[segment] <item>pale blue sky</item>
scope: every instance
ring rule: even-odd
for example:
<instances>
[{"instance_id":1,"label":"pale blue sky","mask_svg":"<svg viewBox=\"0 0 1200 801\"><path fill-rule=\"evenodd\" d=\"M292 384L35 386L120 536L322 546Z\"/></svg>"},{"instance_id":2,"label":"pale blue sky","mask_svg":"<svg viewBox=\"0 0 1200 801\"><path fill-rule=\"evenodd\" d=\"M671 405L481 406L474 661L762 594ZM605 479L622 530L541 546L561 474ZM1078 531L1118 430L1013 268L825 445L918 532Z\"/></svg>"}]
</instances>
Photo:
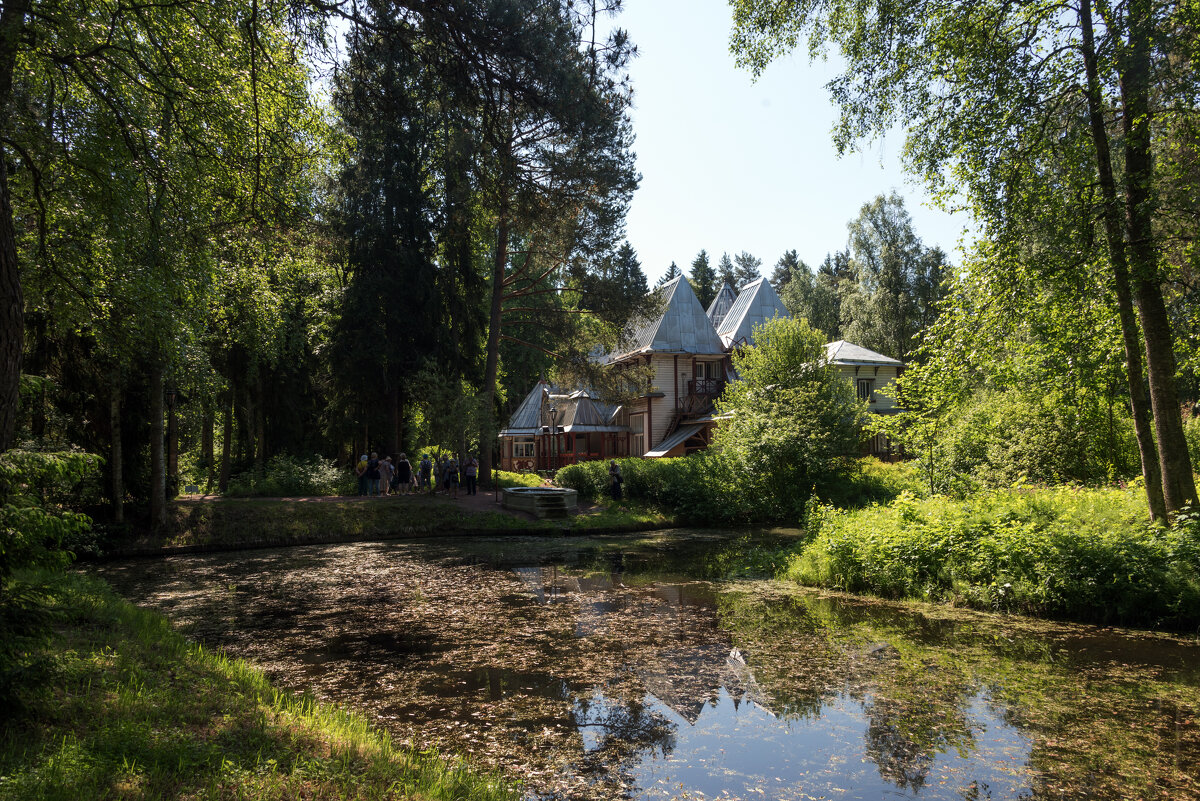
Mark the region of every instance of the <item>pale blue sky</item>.
<instances>
[{"instance_id":1,"label":"pale blue sky","mask_svg":"<svg viewBox=\"0 0 1200 801\"><path fill-rule=\"evenodd\" d=\"M652 285L674 259L685 272L701 247L708 250L714 265L722 253L748 251L762 259L765 275L785 250L794 248L813 267L828 253L847 244L846 224L875 195L895 189L905 198L916 232L928 246L940 245L957 265L962 259L956 247L968 218L931 208L925 191L905 176L898 162L903 139L897 133L869 151L838 158L830 136L836 113L824 86L833 74L828 64L810 63L804 51L775 62L756 83L748 71L737 68L727 46L733 21L725 0L628 0L614 23L626 29L640 52L629 68L635 93L632 113L638 169L644 175L628 215L627 234Z\"/></svg>"}]
</instances>

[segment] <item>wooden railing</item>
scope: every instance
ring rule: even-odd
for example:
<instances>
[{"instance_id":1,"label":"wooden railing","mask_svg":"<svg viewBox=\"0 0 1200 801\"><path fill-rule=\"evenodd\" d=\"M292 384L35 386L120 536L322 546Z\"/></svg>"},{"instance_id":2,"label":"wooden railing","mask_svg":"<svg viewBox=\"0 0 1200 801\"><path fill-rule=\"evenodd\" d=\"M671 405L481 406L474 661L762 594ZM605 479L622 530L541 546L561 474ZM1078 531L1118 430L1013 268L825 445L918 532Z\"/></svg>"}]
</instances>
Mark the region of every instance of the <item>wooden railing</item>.
<instances>
[{"instance_id":1,"label":"wooden railing","mask_svg":"<svg viewBox=\"0 0 1200 801\"><path fill-rule=\"evenodd\" d=\"M723 391L726 383L724 379L714 378L699 378L688 381L687 389L689 395L708 398L714 398L719 396Z\"/></svg>"}]
</instances>

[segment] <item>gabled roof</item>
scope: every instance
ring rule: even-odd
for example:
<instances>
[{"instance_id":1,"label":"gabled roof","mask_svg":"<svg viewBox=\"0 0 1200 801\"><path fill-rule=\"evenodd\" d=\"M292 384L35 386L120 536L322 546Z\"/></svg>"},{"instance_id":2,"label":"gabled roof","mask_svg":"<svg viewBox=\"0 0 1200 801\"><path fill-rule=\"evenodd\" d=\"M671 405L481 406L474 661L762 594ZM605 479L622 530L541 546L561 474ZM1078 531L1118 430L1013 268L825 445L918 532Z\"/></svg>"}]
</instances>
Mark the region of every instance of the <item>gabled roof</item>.
<instances>
[{"instance_id":1,"label":"gabled roof","mask_svg":"<svg viewBox=\"0 0 1200 801\"><path fill-rule=\"evenodd\" d=\"M790 314L767 279L762 277L746 285L742 290L717 329L722 342L727 347L744 343L753 344L753 328L775 317L790 317Z\"/></svg>"},{"instance_id":2,"label":"gabled roof","mask_svg":"<svg viewBox=\"0 0 1200 801\"><path fill-rule=\"evenodd\" d=\"M722 343L690 285L683 275L664 284L661 288L663 304L663 312L659 318L638 324L631 338L631 342L623 352L610 354L607 360L611 362L619 361L630 356L651 353L683 353L697 355L713 355L725 353Z\"/></svg>"},{"instance_id":3,"label":"gabled roof","mask_svg":"<svg viewBox=\"0 0 1200 801\"><path fill-rule=\"evenodd\" d=\"M539 381L514 412L505 428L500 432L501 436L535 435L542 432L543 427L550 425L549 407L553 405L557 412L556 425L560 432L573 432L626 431L628 427L615 425L615 418L622 407L618 405L602 403L585 390L566 391L552 386L544 381Z\"/></svg>"},{"instance_id":4,"label":"gabled roof","mask_svg":"<svg viewBox=\"0 0 1200 801\"><path fill-rule=\"evenodd\" d=\"M826 345L826 357L829 362L834 364L857 365L885 365L902 366L903 362L897 360L843 340L839 340Z\"/></svg>"},{"instance_id":5,"label":"gabled roof","mask_svg":"<svg viewBox=\"0 0 1200 801\"><path fill-rule=\"evenodd\" d=\"M737 293L727 283L723 282L714 299L707 310L706 314L715 329L719 330L722 322L737 297Z\"/></svg>"}]
</instances>

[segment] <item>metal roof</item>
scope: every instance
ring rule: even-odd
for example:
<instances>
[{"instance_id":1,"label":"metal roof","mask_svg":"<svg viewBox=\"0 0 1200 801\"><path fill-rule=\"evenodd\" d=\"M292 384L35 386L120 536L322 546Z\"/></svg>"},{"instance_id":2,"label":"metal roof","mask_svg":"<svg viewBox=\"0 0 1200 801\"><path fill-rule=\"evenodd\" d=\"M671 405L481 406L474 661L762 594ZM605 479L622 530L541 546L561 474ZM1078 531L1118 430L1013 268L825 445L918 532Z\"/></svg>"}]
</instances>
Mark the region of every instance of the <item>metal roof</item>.
<instances>
[{"instance_id":1,"label":"metal roof","mask_svg":"<svg viewBox=\"0 0 1200 801\"><path fill-rule=\"evenodd\" d=\"M719 330L722 322L737 297L737 293L727 283L723 282L715 297L707 310L706 314L715 329Z\"/></svg>"},{"instance_id":2,"label":"metal roof","mask_svg":"<svg viewBox=\"0 0 1200 801\"><path fill-rule=\"evenodd\" d=\"M835 364L864 365L887 365L902 366L903 362L843 340L839 340L826 345L826 357L828 361Z\"/></svg>"},{"instance_id":3,"label":"metal roof","mask_svg":"<svg viewBox=\"0 0 1200 801\"><path fill-rule=\"evenodd\" d=\"M651 353L684 353L696 355L717 355L725 352L722 343L690 285L683 275L664 284L659 290L663 292L664 308L662 315L655 320L645 321L634 330L630 343L624 352L610 354L607 361L614 362L636 355Z\"/></svg>"},{"instance_id":4,"label":"metal roof","mask_svg":"<svg viewBox=\"0 0 1200 801\"><path fill-rule=\"evenodd\" d=\"M616 425L614 421L621 409L620 405L603 403L593 398L588 391L578 389L569 391L554 387L543 381L539 381L514 412L505 428L500 432L500 436L534 435L542 432L543 427L551 425L549 407L553 406L557 410L556 426L562 433L579 432L608 432L629 430L627 426Z\"/></svg>"},{"instance_id":5,"label":"metal roof","mask_svg":"<svg viewBox=\"0 0 1200 801\"><path fill-rule=\"evenodd\" d=\"M721 340L726 347L744 343L753 344L753 328L775 317L790 317L790 314L767 279L763 277L748 284L743 288L721 323L717 328Z\"/></svg>"},{"instance_id":6,"label":"metal roof","mask_svg":"<svg viewBox=\"0 0 1200 801\"><path fill-rule=\"evenodd\" d=\"M541 425L541 411L543 400L549 389L547 382L538 381L514 412L505 428L499 432L501 436L522 435L535 434Z\"/></svg>"},{"instance_id":7,"label":"metal roof","mask_svg":"<svg viewBox=\"0 0 1200 801\"><path fill-rule=\"evenodd\" d=\"M679 428L673 434L666 438L652 450L646 452L645 456L650 457L660 457L664 456L671 450L684 442L705 427L702 425L687 425Z\"/></svg>"}]
</instances>

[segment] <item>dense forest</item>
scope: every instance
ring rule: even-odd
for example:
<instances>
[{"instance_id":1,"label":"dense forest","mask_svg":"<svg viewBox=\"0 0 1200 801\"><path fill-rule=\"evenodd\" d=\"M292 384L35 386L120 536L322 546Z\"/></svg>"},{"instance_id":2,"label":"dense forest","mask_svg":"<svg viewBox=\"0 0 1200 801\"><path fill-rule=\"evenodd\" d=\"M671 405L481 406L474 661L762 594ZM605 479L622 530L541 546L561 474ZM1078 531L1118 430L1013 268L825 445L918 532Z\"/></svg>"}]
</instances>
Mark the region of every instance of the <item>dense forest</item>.
<instances>
[{"instance_id":1,"label":"dense forest","mask_svg":"<svg viewBox=\"0 0 1200 801\"><path fill-rule=\"evenodd\" d=\"M103 518L164 520L165 499L187 484L212 492L255 483L273 469L304 470L347 464L358 452L440 447L479 452L486 478L498 426L538 376L600 380L589 354L613 344L648 305L646 277L623 221L637 183L627 68L634 46L612 21L618 2L472 1L449 8L422 0L316 3L299 0L181 0L155 5L9 2L0 16L0 103L5 108L0 213L0 452L95 454L95 478L70 483L76 504ZM1197 92L1195 8L1187 4L1013 8L918 4L893 18L863 17L841 2L788 6L735 2L732 50L754 72L800 43L840 52L848 69L829 86L842 114L834 139L841 151L903 123L908 165L948 205L971 212L981 234L959 265L921 241L898 194L869 199L821 264L806 265L790 250L767 269L786 306L827 340L847 339L908 363L899 391L906 413L880 423L947 490L962 481L1109 481L1143 474L1152 516L1163 519L1196 500L1188 443L1197 394ZM704 304L726 283L736 288L765 274L758 255L700 252L683 269L672 262L663 280L685 273Z\"/></svg>"},{"instance_id":2,"label":"dense forest","mask_svg":"<svg viewBox=\"0 0 1200 801\"><path fill-rule=\"evenodd\" d=\"M498 420L512 400L555 363L587 369L586 353L617 336L645 300L646 280L631 245L622 241L624 211L639 179L633 163L625 66L632 47L604 3L471 2L448 9L436 3L189 2L149 6L99 3L6 4L0 26L0 101L6 110L2 240L4 305L0 450L92 453L103 459L99 477L78 490L91 510L121 522L127 504L161 522L165 499L188 483L213 491L264 472L275 458L348 461L361 450L396 452L419 445L479 449L485 472Z\"/></svg>"}]
</instances>

